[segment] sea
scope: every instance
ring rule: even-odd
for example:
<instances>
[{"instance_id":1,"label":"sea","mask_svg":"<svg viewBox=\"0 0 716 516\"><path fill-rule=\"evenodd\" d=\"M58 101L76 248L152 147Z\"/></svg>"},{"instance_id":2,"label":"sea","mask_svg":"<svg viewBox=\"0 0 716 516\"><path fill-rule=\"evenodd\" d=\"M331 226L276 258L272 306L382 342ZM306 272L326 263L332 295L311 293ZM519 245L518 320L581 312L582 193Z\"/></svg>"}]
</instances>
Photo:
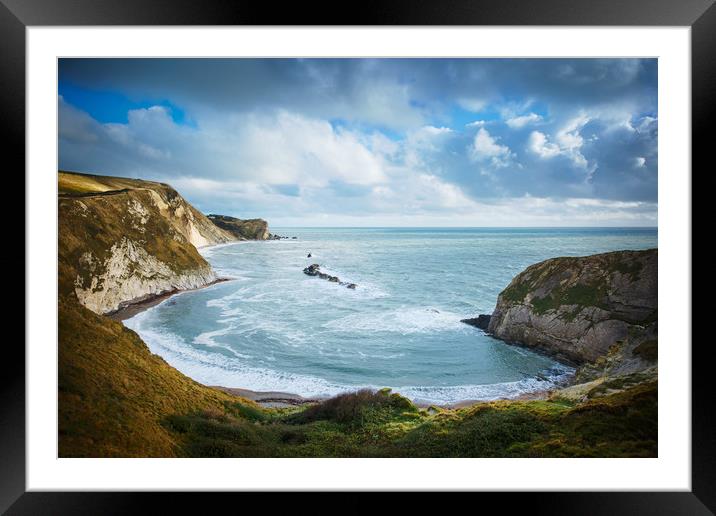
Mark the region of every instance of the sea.
<instances>
[{"instance_id":1,"label":"sea","mask_svg":"<svg viewBox=\"0 0 716 516\"><path fill-rule=\"evenodd\" d=\"M543 354L499 341L480 330L459 320L493 312L498 294L527 266L551 257L587 255L609 251L657 248L657 228L272 228L272 232L290 237L279 240L238 242L199 249L218 275L232 279L206 288L181 293L123 322L141 336L151 350L186 375L206 385L292 393L307 397L323 397L364 388L389 388L417 402L441 404L515 397L559 386L573 374L574 368ZM357 285L355 289L304 274L302 269L316 262L322 271Z\"/></svg>"}]
</instances>

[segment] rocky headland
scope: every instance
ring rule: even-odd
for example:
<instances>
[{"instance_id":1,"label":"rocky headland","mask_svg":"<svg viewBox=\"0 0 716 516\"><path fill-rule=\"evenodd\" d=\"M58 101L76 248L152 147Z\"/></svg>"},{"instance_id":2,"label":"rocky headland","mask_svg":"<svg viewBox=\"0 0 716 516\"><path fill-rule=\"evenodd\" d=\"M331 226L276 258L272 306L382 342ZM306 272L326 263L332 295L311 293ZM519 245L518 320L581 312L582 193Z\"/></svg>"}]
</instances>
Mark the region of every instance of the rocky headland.
<instances>
[{"instance_id":1,"label":"rocky headland","mask_svg":"<svg viewBox=\"0 0 716 516\"><path fill-rule=\"evenodd\" d=\"M583 257L568 257L554 258L532 265L516 276L500 294L493 314L463 320L506 342L539 350L579 366L573 383L600 382L626 376L650 378L656 376L658 338L657 333L657 274L658 250L651 249L642 251L619 251Z\"/></svg>"},{"instance_id":2,"label":"rocky headland","mask_svg":"<svg viewBox=\"0 0 716 516\"><path fill-rule=\"evenodd\" d=\"M224 215L208 214L208 219L221 229L228 232L237 240L266 240L270 238L270 235L267 221L260 219L246 219L244 220Z\"/></svg>"}]
</instances>

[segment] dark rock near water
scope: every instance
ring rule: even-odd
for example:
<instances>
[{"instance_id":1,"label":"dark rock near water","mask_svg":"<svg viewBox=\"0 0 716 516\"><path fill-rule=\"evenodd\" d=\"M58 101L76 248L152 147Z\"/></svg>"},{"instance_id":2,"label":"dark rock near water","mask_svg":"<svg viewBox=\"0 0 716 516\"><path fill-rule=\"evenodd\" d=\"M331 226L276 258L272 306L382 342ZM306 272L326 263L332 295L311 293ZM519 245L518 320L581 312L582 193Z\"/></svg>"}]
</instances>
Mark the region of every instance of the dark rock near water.
<instances>
[{"instance_id":1,"label":"dark rock near water","mask_svg":"<svg viewBox=\"0 0 716 516\"><path fill-rule=\"evenodd\" d=\"M331 282L337 283L350 289L354 289L358 286L354 283L342 282L338 277L321 272L319 264L312 264L307 267L303 269L304 274L317 277Z\"/></svg>"},{"instance_id":2,"label":"dark rock near water","mask_svg":"<svg viewBox=\"0 0 716 516\"><path fill-rule=\"evenodd\" d=\"M485 331L487 331L489 324L491 316L486 314L481 314L474 318L470 318L461 320L461 322L474 326Z\"/></svg>"},{"instance_id":3,"label":"dark rock near water","mask_svg":"<svg viewBox=\"0 0 716 516\"><path fill-rule=\"evenodd\" d=\"M292 237L279 235L277 234L269 233L267 239L270 240L276 240L293 239L297 239L296 235Z\"/></svg>"},{"instance_id":4,"label":"dark rock near water","mask_svg":"<svg viewBox=\"0 0 716 516\"><path fill-rule=\"evenodd\" d=\"M319 264L311 264L311 265L303 269L304 273L310 276L317 276L319 272L320 266Z\"/></svg>"}]
</instances>

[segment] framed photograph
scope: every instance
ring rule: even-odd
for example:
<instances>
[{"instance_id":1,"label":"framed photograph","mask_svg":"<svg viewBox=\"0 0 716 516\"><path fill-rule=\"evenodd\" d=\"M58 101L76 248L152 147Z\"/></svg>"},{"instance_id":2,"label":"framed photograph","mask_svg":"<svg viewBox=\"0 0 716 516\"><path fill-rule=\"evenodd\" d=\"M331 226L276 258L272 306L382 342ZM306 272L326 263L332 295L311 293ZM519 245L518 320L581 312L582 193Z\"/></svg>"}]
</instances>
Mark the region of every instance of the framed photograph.
<instances>
[{"instance_id":1,"label":"framed photograph","mask_svg":"<svg viewBox=\"0 0 716 516\"><path fill-rule=\"evenodd\" d=\"M714 428L704 351L692 342L692 170L705 160L713 94L716 10L710 1L688 3L600 2L457 2L368 6L350 19L334 18L320 5L271 13L252 4L139 3L2 1L4 110L9 146L25 171L25 350L10 349L8 375L3 387L0 508L14 514L105 512L144 504L131 491L411 491L526 492L520 502L541 513L640 514L666 513L711 514L714 509Z\"/></svg>"}]
</instances>

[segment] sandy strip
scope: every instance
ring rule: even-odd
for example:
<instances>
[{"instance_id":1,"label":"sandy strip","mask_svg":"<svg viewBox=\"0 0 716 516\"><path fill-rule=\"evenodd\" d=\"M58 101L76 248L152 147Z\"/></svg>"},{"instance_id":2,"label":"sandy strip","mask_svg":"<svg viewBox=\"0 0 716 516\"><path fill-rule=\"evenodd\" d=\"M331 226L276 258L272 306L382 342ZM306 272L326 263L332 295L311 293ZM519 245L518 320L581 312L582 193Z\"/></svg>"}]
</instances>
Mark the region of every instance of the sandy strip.
<instances>
[{"instance_id":1,"label":"sandy strip","mask_svg":"<svg viewBox=\"0 0 716 516\"><path fill-rule=\"evenodd\" d=\"M306 398L296 394L282 392L268 391L255 391L247 389L237 388L230 388L219 386L210 386L233 395L242 397L256 402L267 407L286 407L317 403L328 398Z\"/></svg>"}]
</instances>

